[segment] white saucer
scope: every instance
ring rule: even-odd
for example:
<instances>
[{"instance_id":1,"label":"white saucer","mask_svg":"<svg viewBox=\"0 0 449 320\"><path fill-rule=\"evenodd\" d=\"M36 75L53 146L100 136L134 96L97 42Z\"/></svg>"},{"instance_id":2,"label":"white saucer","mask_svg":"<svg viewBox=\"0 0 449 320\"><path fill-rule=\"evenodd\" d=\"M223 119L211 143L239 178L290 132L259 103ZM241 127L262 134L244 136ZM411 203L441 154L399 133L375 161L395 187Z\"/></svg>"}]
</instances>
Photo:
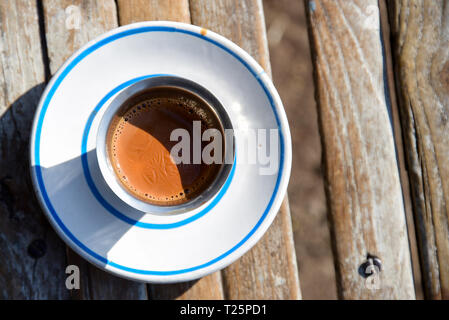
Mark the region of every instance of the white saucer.
<instances>
[{"instance_id":1,"label":"white saucer","mask_svg":"<svg viewBox=\"0 0 449 320\"><path fill-rule=\"evenodd\" d=\"M69 246L87 260L102 268L119 276L135 280L164 283L192 280L225 267L244 254L260 239L275 217L286 191L291 167L291 138L285 113L280 99L270 79L256 61L240 48L223 37L192 25L170 22L144 22L117 28L88 43L71 57L52 78L43 95L35 116L30 145L32 178L36 192L43 208L54 228ZM146 214L129 207L113 194L99 173L95 150L97 129L105 107L121 90L143 78L158 74L174 75L195 81L209 90L220 100L230 117L234 128L266 128L279 129L279 154L277 172L272 175L259 175L260 164L239 163L239 156L243 153L242 136L235 135L237 160L224 186L214 198L194 211L170 216Z\"/></svg>"}]
</instances>

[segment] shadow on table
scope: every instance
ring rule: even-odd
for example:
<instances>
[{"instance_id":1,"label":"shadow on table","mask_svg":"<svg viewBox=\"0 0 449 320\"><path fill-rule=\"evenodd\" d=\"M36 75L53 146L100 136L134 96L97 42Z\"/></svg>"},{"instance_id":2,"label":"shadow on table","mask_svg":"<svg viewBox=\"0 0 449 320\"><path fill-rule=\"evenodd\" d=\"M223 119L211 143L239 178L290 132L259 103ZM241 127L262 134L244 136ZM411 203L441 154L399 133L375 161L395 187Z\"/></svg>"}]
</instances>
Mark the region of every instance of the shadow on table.
<instances>
[{"instance_id":1,"label":"shadow on table","mask_svg":"<svg viewBox=\"0 0 449 320\"><path fill-rule=\"evenodd\" d=\"M139 221L145 214L135 209L128 215L127 207L107 186L99 170L95 150L84 155L49 167L33 166L32 170L36 173L39 189L44 203L58 228L63 235L70 239L72 243L76 244L76 249L83 255L92 258L104 268L108 263L108 253L133 225L120 220L112 214L113 210L126 213L125 217L131 218L135 221ZM89 175L85 170L89 166ZM43 145L46 140L42 140ZM91 182L86 184L87 180Z\"/></svg>"},{"instance_id":2,"label":"shadow on table","mask_svg":"<svg viewBox=\"0 0 449 320\"><path fill-rule=\"evenodd\" d=\"M5 105L0 105L0 255L1 259L0 270L0 299L65 299L71 297L65 286L65 247L55 234L42 214L34 193L30 176L29 161L29 138L35 109L46 84L42 83L31 88L9 105L7 97L16 94L13 90L6 92L3 96Z\"/></svg>"},{"instance_id":3,"label":"shadow on table","mask_svg":"<svg viewBox=\"0 0 449 320\"><path fill-rule=\"evenodd\" d=\"M192 281L185 282L173 284L153 284L149 286L149 293L150 299L155 300L170 300L179 298L186 292L194 285L200 280L194 280Z\"/></svg>"},{"instance_id":4,"label":"shadow on table","mask_svg":"<svg viewBox=\"0 0 449 320\"><path fill-rule=\"evenodd\" d=\"M29 148L29 140L34 114L45 84L41 83L27 91L9 106L1 106L5 111L0 114L0 255L2 259L0 266L0 283L4 285L0 293L0 298L41 298L66 299L72 295L65 286L67 261L65 245L58 238L43 215L35 195L30 175ZM52 199L80 202L89 190L85 186L84 178L80 159L76 158L49 168L39 168L46 183L52 185ZM120 279L102 271L101 281L96 281L95 277L87 276L88 281L80 286L95 286L100 295L92 298L103 298L98 287L105 287L111 294L104 298L122 297L127 287L133 291L140 283ZM111 229L111 225L106 224L99 230L90 230L91 226L85 225L91 241L103 241L102 245L111 247L132 226L121 222L122 227ZM150 286L151 298L173 299L181 295L195 283L193 282L179 284ZM103 181L97 180L100 173L93 170L92 176L101 191ZM93 266L79 271L91 274L99 274L91 271ZM63 194L69 190L73 193L68 197ZM91 151L86 157L90 158L95 155ZM115 282L116 290L111 290ZM121 295L113 293L123 291ZM113 199L113 203L121 200ZM65 203L70 208L70 202Z\"/></svg>"}]
</instances>

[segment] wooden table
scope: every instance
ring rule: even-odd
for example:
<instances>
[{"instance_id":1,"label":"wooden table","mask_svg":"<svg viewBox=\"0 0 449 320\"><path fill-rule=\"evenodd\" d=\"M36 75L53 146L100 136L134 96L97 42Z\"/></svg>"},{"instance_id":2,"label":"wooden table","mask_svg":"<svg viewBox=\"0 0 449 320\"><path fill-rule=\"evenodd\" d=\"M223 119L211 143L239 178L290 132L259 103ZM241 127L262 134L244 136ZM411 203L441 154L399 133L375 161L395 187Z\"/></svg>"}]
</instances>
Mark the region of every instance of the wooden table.
<instances>
[{"instance_id":1,"label":"wooden table","mask_svg":"<svg viewBox=\"0 0 449 320\"><path fill-rule=\"evenodd\" d=\"M380 299L413 299L422 289L427 299L449 299L449 74L449 11L445 0L426 1L422 0L305 0L315 74L316 96L324 154L326 187L334 250L339 297L347 299L375 298ZM366 260L367 255L374 255L382 260L378 290L371 290L360 280L361 272L356 266Z\"/></svg>"},{"instance_id":2,"label":"wooden table","mask_svg":"<svg viewBox=\"0 0 449 320\"><path fill-rule=\"evenodd\" d=\"M195 0L81 0L48 0L40 1L13 0L0 2L0 129L0 299L69 299L173 299L297 299L301 297L293 242L288 200L284 201L275 221L261 241L248 253L226 269L203 278L198 281L173 285L149 285L120 279L98 269L75 254L58 238L44 216L34 196L29 173L28 147L31 124L38 101L50 77L72 53L93 38L115 27L145 20L168 20L192 23L217 32L229 38L247 51L270 73L270 67L262 5L261 1ZM65 269L70 263L80 267L81 289L68 291L65 286ZM78 30L75 21L67 20L78 9L81 18Z\"/></svg>"},{"instance_id":3,"label":"wooden table","mask_svg":"<svg viewBox=\"0 0 449 320\"><path fill-rule=\"evenodd\" d=\"M426 298L449 300L449 10L444 0L304 0L308 20L324 166L326 190L339 297L347 299L419 299L422 287ZM0 186L0 298L54 299L189 299L301 299L288 202L286 198L277 217L265 236L253 249L229 267L197 281L173 285L149 285L123 280L101 271L75 254L57 237L42 213L34 196L29 175L28 147L31 123L37 103L50 77L75 50L98 35L117 26L144 20L171 20L192 23L217 32L229 38L251 54L271 74L261 0L232 1L228 0L50 0L38 1L13 0L0 2ZM70 264L79 265L81 272L81 289L68 291L65 286L65 267ZM77 23L67 18L76 9L81 17L79 28L72 28Z\"/></svg>"}]
</instances>

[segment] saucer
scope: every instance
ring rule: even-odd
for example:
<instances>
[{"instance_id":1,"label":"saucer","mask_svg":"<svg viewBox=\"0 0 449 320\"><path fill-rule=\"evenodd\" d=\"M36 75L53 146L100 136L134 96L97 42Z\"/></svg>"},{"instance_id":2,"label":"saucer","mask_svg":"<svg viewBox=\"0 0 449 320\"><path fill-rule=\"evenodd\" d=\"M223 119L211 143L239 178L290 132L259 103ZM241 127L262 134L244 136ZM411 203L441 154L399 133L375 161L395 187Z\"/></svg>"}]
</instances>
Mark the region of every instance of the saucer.
<instances>
[{"instance_id":1,"label":"saucer","mask_svg":"<svg viewBox=\"0 0 449 320\"><path fill-rule=\"evenodd\" d=\"M52 78L42 96L34 119L30 147L32 179L37 196L46 215L60 237L77 253L95 265L118 276L134 280L157 283L179 282L197 279L227 266L244 254L260 239L276 216L286 192L291 166L291 140L286 116L280 98L269 77L251 56L229 40L213 32L188 24L158 21L137 23L115 29L91 41L75 53ZM235 129L235 158L230 173L222 187L214 197L196 209L180 214L161 215L145 213L130 207L114 194L102 177L96 156L96 140L99 123L109 103L124 89L141 80L160 75L176 76L191 80L206 88L222 103ZM276 165L272 174L260 174L267 164L244 161L246 151L244 142L253 129L273 129L278 132Z\"/></svg>"}]
</instances>

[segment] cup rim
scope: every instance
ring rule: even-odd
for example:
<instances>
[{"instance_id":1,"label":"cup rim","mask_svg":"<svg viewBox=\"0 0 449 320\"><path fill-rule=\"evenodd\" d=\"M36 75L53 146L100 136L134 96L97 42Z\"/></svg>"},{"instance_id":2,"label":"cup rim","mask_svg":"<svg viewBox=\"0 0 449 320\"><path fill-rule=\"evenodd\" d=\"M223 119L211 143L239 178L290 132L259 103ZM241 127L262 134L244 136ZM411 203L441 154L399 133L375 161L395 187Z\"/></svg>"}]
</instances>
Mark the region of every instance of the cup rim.
<instances>
[{"instance_id":1,"label":"cup rim","mask_svg":"<svg viewBox=\"0 0 449 320\"><path fill-rule=\"evenodd\" d=\"M96 155L101 174L110 190L119 198L129 206L135 209L148 214L163 215L170 214L170 215L190 212L199 208L206 204L217 195L229 176L234 162L235 146L233 140L230 147L224 136L222 141L224 148L224 152L223 159L232 159L231 163L224 162L221 166L215 178L205 190L193 198L181 204L164 206L148 203L136 197L127 190L118 179L113 169L108 155L107 146L107 133L112 120L117 113L128 100L148 90L164 87L178 88L188 92L205 102L210 109L214 112L223 129L233 129L232 123L229 116L221 102L208 90L203 86L193 81L182 77L171 75L160 75L152 77L143 79L127 87L114 97L106 107L103 115L101 118L96 137Z\"/></svg>"}]
</instances>

